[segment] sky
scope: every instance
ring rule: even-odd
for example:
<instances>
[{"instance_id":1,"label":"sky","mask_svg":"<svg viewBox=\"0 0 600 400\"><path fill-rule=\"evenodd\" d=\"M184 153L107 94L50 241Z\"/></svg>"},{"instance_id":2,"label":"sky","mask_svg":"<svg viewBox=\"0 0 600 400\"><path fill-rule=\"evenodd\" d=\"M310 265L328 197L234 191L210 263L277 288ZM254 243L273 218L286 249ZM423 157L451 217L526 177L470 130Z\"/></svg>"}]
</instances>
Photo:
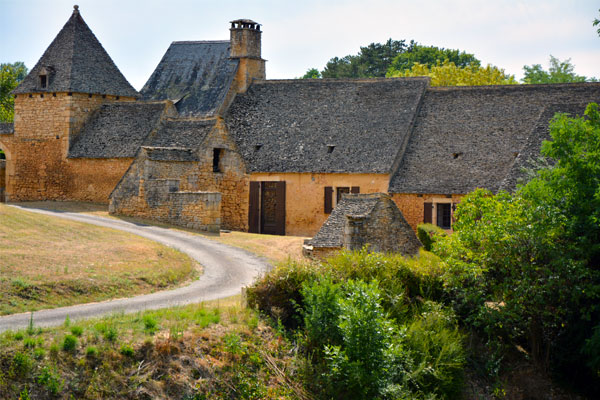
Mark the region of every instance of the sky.
<instances>
[{"instance_id":1,"label":"sky","mask_svg":"<svg viewBox=\"0 0 600 400\"><path fill-rule=\"evenodd\" d=\"M600 2L589 0L421 0L322 0L264 0L260 1L246 0L143 0L0 0L0 63L22 61L31 69L71 15L74 4L78 4L82 16L129 82L138 90L144 85L172 41L187 40L223 40L229 38L229 21L246 17L262 24L262 55L266 60L267 79L299 78L310 68L322 69L330 58L359 53L360 46L394 40L415 40L421 44L462 50L473 54L485 64L495 65L521 79L524 65L540 64L547 70L550 54L562 60L570 58L577 74L600 78L600 38L592 24L594 18L600 18Z\"/></svg>"}]
</instances>

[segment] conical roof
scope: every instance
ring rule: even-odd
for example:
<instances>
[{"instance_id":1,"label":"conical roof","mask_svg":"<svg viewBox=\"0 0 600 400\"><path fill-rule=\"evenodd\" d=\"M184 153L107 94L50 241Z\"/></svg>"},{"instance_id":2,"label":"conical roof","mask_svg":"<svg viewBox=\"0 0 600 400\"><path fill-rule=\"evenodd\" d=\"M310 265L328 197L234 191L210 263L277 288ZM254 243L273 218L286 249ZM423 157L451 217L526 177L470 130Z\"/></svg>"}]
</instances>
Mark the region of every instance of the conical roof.
<instances>
[{"instance_id":1,"label":"conical roof","mask_svg":"<svg viewBox=\"0 0 600 400\"><path fill-rule=\"evenodd\" d=\"M72 15L38 62L21 84L12 92L16 94L44 92L74 92L138 97L138 93L129 83L116 66L81 16L76 5ZM45 85L39 75L46 75Z\"/></svg>"}]
</instances>

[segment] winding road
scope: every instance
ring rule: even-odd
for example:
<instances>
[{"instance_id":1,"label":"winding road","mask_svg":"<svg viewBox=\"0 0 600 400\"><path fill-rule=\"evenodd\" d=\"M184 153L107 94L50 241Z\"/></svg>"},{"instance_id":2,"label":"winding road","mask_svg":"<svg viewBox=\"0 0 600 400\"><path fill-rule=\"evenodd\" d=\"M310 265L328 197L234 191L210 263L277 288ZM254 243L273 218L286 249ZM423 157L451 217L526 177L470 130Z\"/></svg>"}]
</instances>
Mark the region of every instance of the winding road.
<instances>
[{"instance_id":1,"label":"winding road","mask_svg":"<svg viewBox=\"0 0 600 400\"><path fill-rule=\"evenodd\" d=\"M242 288L252 283L256 277L267 271L272 267L267 261L249 252L195 235L180 231L115 219L85 214L37 209L12 205L14 207L24 210L120 230L147 238L174 248L187 254L203 266L203 273L199 279L184 287L128 298L36 311L33 315L34 326L53 326L62 324L67 316L72 320L95 317L117 312L131 313L148 309L162 308L217 299L239 294ZM22 313L0 317L0 332L10 329L19 329L27 327L31 313Z\"/></svg>"}]
</instances>

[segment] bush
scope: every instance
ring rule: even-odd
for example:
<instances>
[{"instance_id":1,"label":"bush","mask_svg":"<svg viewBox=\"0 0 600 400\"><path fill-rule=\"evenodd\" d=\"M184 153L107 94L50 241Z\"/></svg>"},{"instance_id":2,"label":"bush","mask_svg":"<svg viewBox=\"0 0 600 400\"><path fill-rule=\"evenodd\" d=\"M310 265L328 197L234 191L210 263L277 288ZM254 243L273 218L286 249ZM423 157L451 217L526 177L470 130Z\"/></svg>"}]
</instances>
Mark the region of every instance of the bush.
<instances>
[{"instance_id":1,"label":"bush","mask_svg":"<svg viewBox=\"0 0 600 400\"><path fill-rule=\"evenodd\" d=\"M425 223L417 226L417 236L423 245L424 249L428 251L432 250L433 245L439 236L447 236L446 232L441 228L433 224Z\"/></svg>"},{"instance_id":2,"label":"bush","mask_svg":"<svg viewBox=\"0 0 600 400\"><path fill-rule=\"evenodd\" d=\"M150 315L144 315L143 320L144 325L144 329L147 333L152 334L156 333L157 327L157 322L155 318L154 318Z\"/></svg>"},{"instance_id":3,"label":"bush","mask_svg":"<svg viewBox=\"0 0 600 400\"><path fill-rule=\"evenodd\" d=\"M77 337L72 335L66 335L63 340L62 349L65 351L74 351L77 345Z\"/></svg>"},{"instance_id":4,"label":"bush","mask_svg":"<svg viewBox=\"0 0 600 400\"><path fill-rule=\"evenodd\" d=\"M86 356L91 358L97 356L99 352L97 348L94 346L90 346L86 348Z\"/></svg>"},{"instance_id":5,"label":"bush","mask_svg":"<svg viewBox=\"0 0 600 400\"><path fill-rule=\"evenodd\" d=\"M81 337L81 336L83 332L83 328L79 326L72 326L70 330L73 335L77 337Z\"/></svg>"},{"instance_id":6,"label":"bush","mask_svg":"<svg viewBox=\"0 0 600 400\"><path fill-rule=\"evenodd\" d=\"M326 345L336 345L341 343L341 333L338 327L338 322L341 312L339 302L342 292L340 284L335 284L327 277L313 283L309 282L304 283L302 291L302 295L304 304L304 323L308 348L309 352L313 351L321 352Z\"/></svg>"},{"instance_id":7,"label":"bush","mask_svg":"<svg viewBox=\"0 0 600 400\"><path fill-rule=\"evenodd\" d=\"M129 345L125 344L123 344L120 349L120 354L121 354L127 357L133 357L135 353L134 349Z\"/></svg>"},{"instance_id":8,"label":"bush","mask_svg":"<svg viewBox=\"0 0 600 400\"><path fill-rule=\"evenodd\" d=\"M61 393L64 383L64 381L60 379L60 377L56 371L47 366L44 366L41 371L37 379L38 384L44 386L51 394L56 396L60 391Z\"/></svg>"},{"instance_id":9,"label":"bush","mask_svg":"<svg viewBox=\"0 0 600 400\"><path fill-rule=\"evenodd\" d=\"M32 366L32 362L29 356L24 353L18 352L14 355L11 367L13 372L17 376L24 377L30 371Z\"/></svg>"}]
</instances>

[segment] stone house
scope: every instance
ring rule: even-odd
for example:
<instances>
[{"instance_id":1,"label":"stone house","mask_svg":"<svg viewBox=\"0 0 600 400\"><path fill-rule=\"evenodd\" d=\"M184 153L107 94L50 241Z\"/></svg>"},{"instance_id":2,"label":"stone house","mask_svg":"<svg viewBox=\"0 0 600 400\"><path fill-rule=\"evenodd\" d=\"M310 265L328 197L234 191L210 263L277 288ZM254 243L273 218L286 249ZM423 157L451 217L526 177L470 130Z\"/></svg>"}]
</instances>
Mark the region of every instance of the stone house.
<instances>
[{"instance_id":1,"label":"stone house","mask_svg":"<svg viewBox=\"0 0 600 400\"><path fill-rule=\"evenodd\" d=\"M6 154L4 181L0 180L6 201L49 200L76 200L108 203L112 213L153 218L199 229L214 230L221 228L272 234L315 235L345 193L389 193L412 228L425 220L450 229L454 207L463 195L480 186L494 191L514 188L523 165L538 152L553 113L559 111L581 114L589 101L600 102L600 83L431 88L427 78L312 80L265 80L265 62L261 55L261 26L250 20L233 20L228 41L197 41L173 42L140 93L131 87L82 18L77 6L69 20L15 92L15 122L0 125L0 147Z\"/></svg>"},{"instance_id":2,"label":"stone house","mask_svg":"<svg viewBox=\"0 0 600 400\"><path fill-rule=\"evenodd\" d=\"M399 253L405 255L416 255L421 245L414 232L390 196L384 193L373 193L371 194L344 194L339 203L314 237L305 243L302 251L305 255L323 259L331 256L341 249L352 250L359 250L366 246L372 251L387 253Z\"/></svg>"}]
</instances>

